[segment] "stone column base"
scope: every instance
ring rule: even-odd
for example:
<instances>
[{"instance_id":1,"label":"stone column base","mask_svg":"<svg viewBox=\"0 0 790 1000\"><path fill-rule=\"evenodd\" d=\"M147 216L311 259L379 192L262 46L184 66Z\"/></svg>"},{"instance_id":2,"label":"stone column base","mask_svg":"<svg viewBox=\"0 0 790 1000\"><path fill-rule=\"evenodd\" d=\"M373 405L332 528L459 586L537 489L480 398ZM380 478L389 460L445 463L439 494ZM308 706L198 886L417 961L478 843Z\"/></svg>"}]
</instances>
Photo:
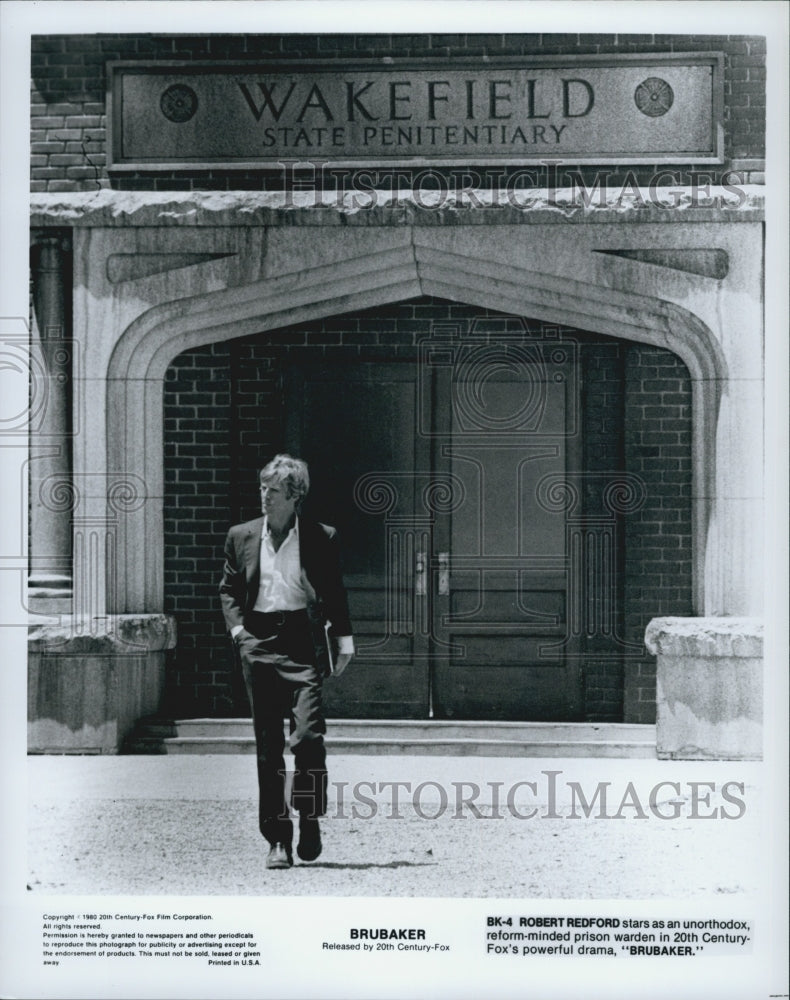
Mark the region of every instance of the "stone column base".
<instances>
[{"instance_id":1,"label":"stone column base","mask_svg":"<svg viewBox=\"0 0 790 1000\"><path fill-rule=\"evenodd\" d=\"M58 626L31 625L28 638L28 753L80 753L117 754L130 731L141 716L157 713L164 689L165 651L174 647L176 640L175 619L163 614L138 614L92 619L64 617Z\"/></svg>"},{"instance_id":2,"label":"stone column base","mask_svg":"<svg viewBox=\"0 0 790 1000\"><path fill-rule=\"evenodd\" d=\"M657 757L664 759L762 759L763 677L763 625L759 619L723 618L658 618L651 621L646 629L645 642L648 650L657 656Z\"/></svg>"}]
</instances>

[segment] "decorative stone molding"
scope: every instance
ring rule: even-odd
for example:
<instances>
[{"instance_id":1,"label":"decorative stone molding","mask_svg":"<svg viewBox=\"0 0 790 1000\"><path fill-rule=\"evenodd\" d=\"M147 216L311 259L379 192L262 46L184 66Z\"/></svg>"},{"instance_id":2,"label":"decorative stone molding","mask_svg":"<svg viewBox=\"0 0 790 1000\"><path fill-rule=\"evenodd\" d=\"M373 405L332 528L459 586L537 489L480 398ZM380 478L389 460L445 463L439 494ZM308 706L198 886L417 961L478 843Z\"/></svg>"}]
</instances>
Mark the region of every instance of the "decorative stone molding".
<instances>
[{"instance_id":1,"label":"decorative stone molding","mask_svg":"<svg viewBox=\"0 0 790 1000\"><path fill-rule=\"evenodd\" d=\"M282 192L192 192L179 195L172 192L121 192L108 190L82 193L35 193L31 195L31 226L139 227L144 226L214 226L231 227L291 225L352 225L369 226L535 223L645 222L662 223L764 221L764 187L755 185L731 189L709 186L701 193L698 189L675 187L662 203L660 190L613 187L587 205L578 189L544 189L475 191L472 202L465 191L374 191L354 192L312 191Z\"/></svg>"},{"instance_id":2,"label":"decorative stone molding","mask_svg":"<svg viewBox=\"0 0 790 1000\"><path fill-rule=\"evenodd\" d=\"M702 249L657 250L651 249L605 250L599 252L659 267L664 267L720 280L727 276L729 268L729 259L726 251L714 248Z\"/></svg>"},{"instance_id":3,"label":"decorative stone molding","mask_svg":"<svg viewBox=\"0 0 790 1000\"><path fill-rule=\"evenodd\" d=\"M657 658L657 756L666 759L760 759L762 755L762 729L763 625L760 620L749 618L657 618L648 623L645 638L646 646Z\"/></svg>"}]
</instances>

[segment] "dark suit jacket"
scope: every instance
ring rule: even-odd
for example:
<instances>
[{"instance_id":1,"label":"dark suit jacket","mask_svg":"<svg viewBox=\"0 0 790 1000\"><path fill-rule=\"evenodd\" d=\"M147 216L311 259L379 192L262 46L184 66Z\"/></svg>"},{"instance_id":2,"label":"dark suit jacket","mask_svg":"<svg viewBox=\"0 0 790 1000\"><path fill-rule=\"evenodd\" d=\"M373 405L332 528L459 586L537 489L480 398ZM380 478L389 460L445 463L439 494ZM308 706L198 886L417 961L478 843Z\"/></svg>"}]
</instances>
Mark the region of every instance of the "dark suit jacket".
<instances>
[{"instance_id":1,"label":"dark suit jacket","mask_svg":"<svg viewBox=\"0 0 790 1000\"><path fill-rule=\"evenodd\" d=\"M317 645L322 639L323 622L329 620L332 624L331 633L337 636L352 635L347 597L341 574L339 548L336 530L330 526L299 518L300 561L306 580L309 597L308 612L311 622L321 628L314 633ZM228 629L244 624L244 615L253 610L260 584L260 549L264 518L260 518L232 527L227 536L224 552L225 558L223 573L219 588L223 612Z\"/></svg>"}]
</instances>

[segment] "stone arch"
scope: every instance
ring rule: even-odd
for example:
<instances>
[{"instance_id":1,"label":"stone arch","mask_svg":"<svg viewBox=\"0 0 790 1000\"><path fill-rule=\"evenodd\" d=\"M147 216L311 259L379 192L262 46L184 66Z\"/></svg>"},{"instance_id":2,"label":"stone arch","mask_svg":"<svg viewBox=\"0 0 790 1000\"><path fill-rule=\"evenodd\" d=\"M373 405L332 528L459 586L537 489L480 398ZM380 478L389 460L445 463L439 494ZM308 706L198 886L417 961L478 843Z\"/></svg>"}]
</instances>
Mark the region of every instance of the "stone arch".
<instances>
[{"instance_id":1,"label":"stone arch","mask_svg":"<svg viewBox=\"0 0 790 1000\"><path fill-rule=\"evenodd\" d=\"M523 267L502 265L423 244L416 229L412 245L311 267L233 288L166 303L141 314L123 333L114 350L108 369L107 439L115 453L112 464L145 483L145 500L119 519L118 549L123 568L111 612L161 612L164 594L163 571L163 387L167 367L176 356L192 348L420 296L434 296L666 348L684 360L692 379L693 567L695 613L703 614L707 598L704 592L706 535L714 497L716 424L721 386L727 375L723 353L711 330L694 314L672 303Z\"/></svg>"}]
</instances>

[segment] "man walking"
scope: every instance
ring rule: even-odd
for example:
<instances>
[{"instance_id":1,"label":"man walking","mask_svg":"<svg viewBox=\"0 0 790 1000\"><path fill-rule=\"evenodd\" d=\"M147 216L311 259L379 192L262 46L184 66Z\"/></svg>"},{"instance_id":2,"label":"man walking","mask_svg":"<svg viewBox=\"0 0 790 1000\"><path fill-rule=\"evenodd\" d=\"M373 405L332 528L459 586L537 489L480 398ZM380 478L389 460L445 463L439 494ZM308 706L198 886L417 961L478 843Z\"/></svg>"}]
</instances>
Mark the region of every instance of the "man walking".
<instances>
[{"instance_id":1,"label":"man walking","mask_svg":"<svg viewBox=\"0 0 790 1000\"><path fill-rule=\"evenodd\" d=\"M325 727L322 705L322 685L325 674L341 675L354 652L347 598L341 575L336 529L299 517L300 505L310 486L306 463L288 455L278 455L260 471L262 517L231 528L226 539L220 594L225 621L239 652L255 730L259 792L259 829L270 846L265 867L281 870L292 866L293 826L285 799L284 716L289 718L295 766L291 800L299 816L298 856L305 861L315 860L322 850L318 818L326 813L327 775L324 741ZM328 633L337 643L336 663L331 664L325 627L330 622Z\"/></svg>"}]
</instances>

